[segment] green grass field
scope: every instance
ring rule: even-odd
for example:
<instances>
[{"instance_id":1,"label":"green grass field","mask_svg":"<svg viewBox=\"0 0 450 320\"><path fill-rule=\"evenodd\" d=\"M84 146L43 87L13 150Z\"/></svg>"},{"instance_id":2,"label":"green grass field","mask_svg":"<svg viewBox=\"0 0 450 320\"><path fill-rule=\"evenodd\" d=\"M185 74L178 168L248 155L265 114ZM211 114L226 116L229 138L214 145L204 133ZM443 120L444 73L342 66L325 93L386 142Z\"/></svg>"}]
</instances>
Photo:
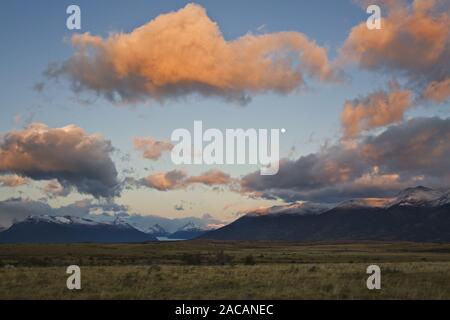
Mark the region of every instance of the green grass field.
<instances>
[{"instance_id":1,"label":"green grass field","mask_svg":"<svg viewBox=\"0 0 450 320\"><path fill-rule=\"evenodd\" d=\"M187 241L183 242L111 245L89 244L65 245L0 245L0 299L450 299L450 244L383 243L301 244L273 243L219 242ZM82 274L82 290L71 291L66 288L66 267L73 264L80 265ZM371 291L366 288L366 267L372 263L381 266L382 289Z\"/></svg>"}]
</instances>

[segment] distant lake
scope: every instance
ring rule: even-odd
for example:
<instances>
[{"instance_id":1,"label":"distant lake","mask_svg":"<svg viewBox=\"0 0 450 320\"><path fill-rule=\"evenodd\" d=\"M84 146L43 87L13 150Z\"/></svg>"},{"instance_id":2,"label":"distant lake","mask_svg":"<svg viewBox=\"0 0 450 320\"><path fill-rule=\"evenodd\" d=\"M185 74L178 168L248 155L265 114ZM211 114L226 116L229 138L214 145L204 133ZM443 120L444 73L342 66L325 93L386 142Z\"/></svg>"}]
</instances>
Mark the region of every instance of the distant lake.
<instances>
[{"instance_id":1,"label":"distant lake","mask_svg":"<svg viewBox=\"0 0 450 320\"><path fill-rule=\"evenodd\" d=\"M176 239L165 237L156 237L158 241L183 241L187 239Z\"/></svg>"}]
</instances>

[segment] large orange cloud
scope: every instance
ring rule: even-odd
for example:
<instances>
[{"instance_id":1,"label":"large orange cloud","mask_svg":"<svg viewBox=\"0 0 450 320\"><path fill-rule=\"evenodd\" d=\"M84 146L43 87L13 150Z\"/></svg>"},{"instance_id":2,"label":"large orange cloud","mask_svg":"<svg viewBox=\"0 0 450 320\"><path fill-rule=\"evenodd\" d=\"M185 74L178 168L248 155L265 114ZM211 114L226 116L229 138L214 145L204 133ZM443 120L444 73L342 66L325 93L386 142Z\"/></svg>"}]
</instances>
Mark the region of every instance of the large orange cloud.
<instances>
[{"instance_id":1,"label":"large orange cloud","mask_svg":"<svg viewBox=\"0 0 450 320\"><path fill-rule=\"evenodd\" d=\"M80 193L91 194L96 197L110 197L118 194L117 170L110 156L113 149L110 142L99 135L89 135L82 129L73 125L69 125L61 128L50 128L43 124L35 123L20 131L12 131L4 134L0 142L0 173L11 173L37 180L47 180L56 179L63 186L69 188L75 187Z\"/></svg>"},{"instance_id":2,"label":"large orange cloud","mask_svg":"<svg viewBox=\"0 0 450 320\"><path fill-rule=\"evenodd\" d=\"M423 96L436 101L444 101L450 97L450 84L448 80L450 76L450 27L449 2L441 0L414 0L410 6L403 0L397 1L386 0L376 2L382 5L384 9L381 30L369 30L364 22L353 28L345 42L342 53L345 60L355 61L363 68L376 71L386 72L400 76L406 76L411 86L415 88L420 96L425 89Z\"/></svg>"},{"instance_id":3,"label":"large orange cloud","mask_svg":"<svg viewBox=\"0 0 450 320\"><path fill-rule=\"evenodd\" d=\"M297 32L282 32L259 35L247 34L234 40L225 40L217 24L208 17L204 8L195 4L189 4L178 11L161 15L129 33L112 33L106 38L91 35L87 33L72 36L72 43L75 48L75 54L63 64L50 66L47 73L50 77L67 76L72 80L75 90L89 89L110 99L128 102L147 100L161 100L195 93L207 96L213 95L244 103L248 100L251 94L269 91L280 93L290 92L302 86L306 75L322 81L335 80L336 76L328 60L326 50L308 39L304 34Z\"/></svg>"}]
</instances>

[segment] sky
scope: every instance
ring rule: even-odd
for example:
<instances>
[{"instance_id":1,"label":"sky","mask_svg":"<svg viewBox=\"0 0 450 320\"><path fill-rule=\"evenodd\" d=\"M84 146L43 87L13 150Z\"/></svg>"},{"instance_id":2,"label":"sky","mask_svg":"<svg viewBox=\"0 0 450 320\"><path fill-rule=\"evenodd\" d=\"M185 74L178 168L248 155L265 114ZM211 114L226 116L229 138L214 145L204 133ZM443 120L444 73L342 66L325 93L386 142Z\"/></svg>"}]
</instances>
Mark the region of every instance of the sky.
<instances>
[{"instance_id":1,"label":"sky","mask_svg":"<svg viewBox=\"0 0 450 320\"><path fill-rule=\"evenodd\" d=\"M381 7L382 26L381 30L368 30L367 25L366 1L198 1L194 4L187 1L19 1L4 1L0 12L2 55L0 61L0 202L10 200L40 202L56 207L86 203L117 204L131 213L176 218L209 214L223 221L231 221L248 210L293 201L336 202L355 197L389 197L403 188L421 184L439 188L448 187L450 144L449 103L450 91L450 31L448 2L438 0L392 1L372 1ZM170 158L170 135L177 127L192 130L194 120L201 120L206 128L228 129L243 128L286 129L280 140L281 167L277 176L261 176L255 165L174 165ZM72 3L81 8L81 30L68 30L66 9Z\"/></svg>"}]
</instances>

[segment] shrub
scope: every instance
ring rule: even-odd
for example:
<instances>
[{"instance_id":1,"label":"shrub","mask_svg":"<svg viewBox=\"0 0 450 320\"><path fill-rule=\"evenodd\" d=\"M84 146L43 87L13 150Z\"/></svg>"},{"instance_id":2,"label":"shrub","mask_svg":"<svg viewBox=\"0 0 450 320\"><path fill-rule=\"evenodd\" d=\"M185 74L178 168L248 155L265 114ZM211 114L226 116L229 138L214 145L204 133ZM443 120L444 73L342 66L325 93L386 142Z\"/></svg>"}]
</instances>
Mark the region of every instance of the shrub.
<instances>
[{"instance_id":1,"label":"shrub","mask_svg":"<svg viewBox=\"0 0 450 320\"><path fill-rule=\"evenodd\" d=\"M147 270L147 274L148 272L149 274L154 272L158 272L161 271L161 267L159 265L155 265L153 264L149 266Z\"/></svg>"},{"instance_id":2,"label":"shrub","mask_svg":"<svg viewBox=\"0 0 450 320\"><path fill-rule=\"evenodd\" d=\"M225 254L223 250L221 250L216 253L215 262L215 264L220 265L224 265L229 264L231 263L233 259L232 256Z\"/></svg>"},{"instance_id":3,"label":"shrub","mask_svg":"<svg viewBox=\"0 0 450 320\"><path fill-rule=\"evenodd\" d=\"M202 258L200 254L183 254L182 259L183 263L187 265L200 265L202 261Z\"/></svg>"},{"instance_id":4,"label":"shrub","mask_svg":"<svg viewBox=\"0 0 450 320\"><path fill-rule=\"evenodd\" d=\"M317 267L315 266L311 266L308 270L308 272L316 272L317 271Z\"/></svg>"},{"instance_id":5,"label":"shrub","mask_svg":"<svg viewBox=\"0 0 450 320\"><path fill-rule=\"evenodd\" d=\"M249 255L245 257L244 260L244 264L247 265L254 265L256 264L255 257L254 259L253 255Z\"/></svg>"}]
</instances>

